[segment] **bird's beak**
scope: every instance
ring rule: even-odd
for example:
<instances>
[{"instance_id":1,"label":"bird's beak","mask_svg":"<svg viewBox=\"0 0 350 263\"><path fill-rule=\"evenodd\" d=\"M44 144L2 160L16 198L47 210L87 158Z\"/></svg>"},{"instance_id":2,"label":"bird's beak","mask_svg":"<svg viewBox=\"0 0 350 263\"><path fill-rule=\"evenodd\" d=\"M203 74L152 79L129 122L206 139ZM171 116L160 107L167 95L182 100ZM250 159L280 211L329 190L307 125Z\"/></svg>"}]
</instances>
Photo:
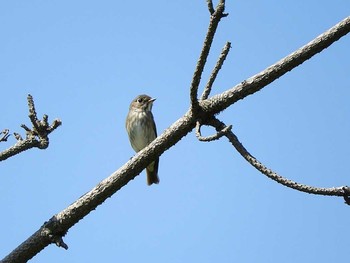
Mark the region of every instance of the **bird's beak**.
<instances>
[{"instance_id":1,"label":"bird's beak","mask_svg":"<svg viewBox=\"0 0 350 263\"><path fill-rule=\"evenodd\" d=\"M155 101L157 99L155 98L151 98L149 101L149 103L151 103Z\"/></svg>"}]
</instances>

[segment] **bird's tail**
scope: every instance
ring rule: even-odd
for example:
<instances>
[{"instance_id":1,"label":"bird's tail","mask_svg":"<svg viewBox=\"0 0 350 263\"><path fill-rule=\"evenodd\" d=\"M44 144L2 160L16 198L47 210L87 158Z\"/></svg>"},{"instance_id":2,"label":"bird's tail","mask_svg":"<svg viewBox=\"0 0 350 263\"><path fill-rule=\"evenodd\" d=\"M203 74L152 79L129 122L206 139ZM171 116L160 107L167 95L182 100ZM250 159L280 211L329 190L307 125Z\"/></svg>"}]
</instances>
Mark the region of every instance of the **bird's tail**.
<instances>
[{"instance_id":1,"label":"bird's tail","mask_svg":"<svg viewBox=\"0 0 350 263\"><path fill-rule=\"evenodd\" d=\"M147 183L148 185L157 184L159 183L158 170L159 159L156 160L147 166L146 170L147 176Z\"/></svg>"}]
</instances>

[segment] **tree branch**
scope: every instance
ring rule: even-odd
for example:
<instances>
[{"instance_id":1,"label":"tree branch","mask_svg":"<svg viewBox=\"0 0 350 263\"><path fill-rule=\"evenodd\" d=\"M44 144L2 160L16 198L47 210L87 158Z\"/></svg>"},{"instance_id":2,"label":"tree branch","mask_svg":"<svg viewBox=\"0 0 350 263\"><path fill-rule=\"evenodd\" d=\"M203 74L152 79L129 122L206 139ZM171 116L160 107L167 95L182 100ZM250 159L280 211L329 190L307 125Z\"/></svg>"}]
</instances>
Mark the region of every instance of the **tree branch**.
<instances>
[{"instance_id":1,"label":"tree branch","mask_svg":"<svg viewBox=\"0 0 350 263\"><path fill-rule=\"evenodd\" d=\"M224 47L213 70L208 81L206 86L202 94L201 99L202 100L203 100L207 99L211 91L212 87L213 84L227 56L231 47L231 43L229 42L227 42Z\"/></svg>"},{"instance_id":2,"label":"tree branch","mask_svg":"<svg viewBox=\"0 0 350 263\"><path fill-rule=\"evenodd\" d=\"M290 71L315 55L325 49L345 35L350 32L350 16L349 16L310 42L297 50L266 69L244 81L230 89L220 94L214 96L207 100L199 102L201 109L209 114L216 114L222 111L234 103L260 90L289 71Z\"/></svg>"},{"instance_id":3,"label":"tree branch","mask_svg":"<svg viewBox=\"0 0 350 263\"><path fill-rule=\"evenodd\" d=\"M7 141L8 137L10 136L9 131L9 129L4 129L4 130L0 132L1 135L2 133L2 136L0 138L0 142Z\"/></svg>"},{"instance_id":4,"label":"tree branch","mask_svg":"<svg viewBox=\"0 0 350 263\"><path fill-rule=\"evenodd\" d=\"M213 5L212 0L207 0L208 9L211 16L215 11Z\"/></svg>"},{"instance_id":5,"label":"tree branch","mask_svg":"<svg viewBox=\"0 0 350 263\"><path fill-rule=\"evenodd\" d=\"M198 140L204 142L209 142L220 139L222 136L226 135L226 133L232 129L232 125L227 126L220 130L215 134L210 136L207 136L205 137L201 135L201 130L200 130L202 125L201 125L199 121L196 124L195 133Z\"/></svg>"},{"instance_id":6,"label":"tree branch","mask_svg":"<svg viewBox=\"0 0 350 263\"><path fill-rule=\"evenodd\" d=\"M28 260L47 246L65 235L70 228L113 194L133 179L152 161L158 157L189 133L195 126L199 118L194 112L192 106L197 100L198 85L207 55L203 54L209 52L209 47L207 41L211 43L215 30L211 30L212 37L207 35L204 46L206 51L202 53L199 61L196 68L191 87L191 108L186 114L172 125L162 134L111 175L102 181L94 188L65 209L54 216L47 222L41 228L7 256L1 262L21 262L22 259ZM202 113L208 116L213 116L231 105L237 101L261 89L290 70L296 67L314 55L327 47L344 35L350 31L350 18L347 18L325 33L294 53L283 59L267 69L223 93L199 102L199 106ZM348 194L350 191L346 188L334 190L340 195ZM220 1L217 10L221 7L223 13L224 1ZM330 192L320 189L326 194ZM54 235L54 239L50 238Z\"/></svg>"},{"instance_id":7,"label":"tree branch","mask_svg":"<svg viewBox=\"0 0 350 263\"><path fill-rule=\"evenodd\" d=\"M225 7L225 0L220 0L220 1L216 8L215 12L211 14L210 22L201 53L195 69L190 88L190 94L191 104L192 108L197 109L198 107L198 98L197 100L198 93L198 89L200 82L202 74L211 46L218 25L222 17L229 15L224 13ZM212 2L211 5L212 8Z\"/></svg>"},{"instance_id":8,"label":"tree branch","mask_svg":"<svg viewBox=\"0 0 350 263\"><path fill-rule=\"evenodd\" d=\"M3 259L2 263L13 262L18 262L23 258L30 259L51 243L53 243L46 233L52 233L56 236L59 235L63 237L71 227L105 201L109 197L132 180L153 160L176 143L193 129L195 125L195 119L192 114L188 112L148 146L139 152L125 164L107 178L102 181L90 191L81 197L72 204L62 211L54 216L30 237ZM36 244L34 247L30 244Z\"/></svg>"},{"instance_id":9,"label":"tree branch","mask_svg":"<svg viewBox=\"0 0 350 263\"><path fill-rule=\"evenodd\" d=\"M15 155L34 147L41 149L46 149L49 144L49 140L48 135L59 126L61 125L61 121L57 119L54 120L50 126L48 120L48 116L44 115L42 120L38 120L37 115L35 108L33 97L29 94L27 98L28 102L29 114L29 118L33 126L32 130L24 124L20 125L26 132L26 137L24 140L18 133L14 133L15 138L17 139L17 143L11 147L5 150L0 153L0 161L3 161Z\"/></svg>"},{"instance_id":10,"label":"tree branch","mask_svg":"<svg viewBox=\"0 0 350 263\"><path fill-rule=\"evenodd\" d=\"M254 167L263 174L269 178L285 186L293 189L311 194L321 195L334 196L348 197L350 194L350 188L346 186L326 188L315 187L299 183L283 177L279 175L275 172L268 168L254 157L254 156L250 154L238 139L236 135L231 131L226 131L225 135L231 143L240 154L245 159ZM225 128L227 126L222 122L214 117L209 124L214 126L218 132Z\"/></svg>"}]
</instances>

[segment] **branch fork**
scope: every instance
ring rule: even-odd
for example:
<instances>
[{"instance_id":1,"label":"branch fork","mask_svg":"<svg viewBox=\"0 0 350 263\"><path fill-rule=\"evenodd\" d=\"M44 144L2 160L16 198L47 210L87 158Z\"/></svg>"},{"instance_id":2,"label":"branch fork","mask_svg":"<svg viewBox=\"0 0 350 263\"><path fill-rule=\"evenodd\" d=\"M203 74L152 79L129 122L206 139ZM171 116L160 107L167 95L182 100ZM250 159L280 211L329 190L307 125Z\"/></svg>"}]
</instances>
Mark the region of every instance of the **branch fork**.
<instances>
[{"instance_id":1,"label":"branch fork","mask_svg":"<svg viewBox=\"0 0 350 263\"><path fill-rule=\"evenodd\" d=\"M56 244L56 246L64 248L66 250L68 249L68 245L63 241L63 235L64 237L67 231L61 229L60 225L57 220L56 215L49 220L49 221L44 223L44 224L41 228L40 234L44 237L48 238L50 243Z\"/></svg>"},{"instance_id":2,"label":"branch fork","mask_svg":"<svg viewBox=\"0 0 350 263\"><path fill-rule=\"evenodd\" d=\"M59 119L55 119L50 125L48 122L48 115L44 114L42 120L39 120L36 112L33 97L29 94L27 97L29 112L28 116L31 122L33 127L29 128L27 125L23 124L20 126L27 132L24 140L19 133L14 132L13 134L17 141L17 143L11 147L5 150L0 153L0 161L5 160L10 157L34 147L41 149L46 149L49 144L49 139L48 135L63 123ZM8 134L3 136L6 140L9 136L8 129L3 130Z\"/></svg>"},{"instance_id":3,"label":"branch fork","mask_svg":"<svg viewBox=\"0 0 350 263\"><path fill-rule=\"evenodd\" d=\"M268 168L248 152L232 131L232 125L228 126L214 116L218 113L212 112L206 110L206 104L210 104L208 97L212 89L212 86L226 58L231 47L231 43L227 42L222 51L213 70L201 96L200 103L197 99L198 88L200 83L201 76L213 39L218 24L221 18L228 15L224 13L225 5L225 1L221 0L214 11L212 0L207 0L208 8L211 18L208 30L200 57L197 64L190 90L191 106L191 110L196 120L195 132L196 136L199 141L208 142L217 140L224 136L228 138L231 143L240 154L254 167L269 178L283 185L296 190L312 194L334 196L339 196L344 198L346 204L350 205L350 188L346 186L329 188L323 188L310 186L298 183L283 177L279 175L275 172ZM268 73L279 70L283 74L289 70L281 70L281 66L287 61L293 61L291 57L304 54L310 51L312 45L319 45L320 47L313 49L313 55L326 47L326 44L322 44L321 39L325 39L324 35L334 35L338 33L340 38L343 32L339 33L337 32L341 31L349 30L350 25L349 21L345 22L343 21L336 26L338 30L332 28L327 32L320 36L314 41L301 48L301 49L270 67L262 73L258 74L247 81L243 81L240 86L232 89L232 93L242 91L245 86L254 86L254 80L261 78L261 80L268 79ZM202 124L214 127L218 133L210 136L202 136L201 129ZM267 81L266 85L271 83ZM338 29L341 25L342 29ZM221 93L219 96L223 97Z\"/></svg>"},{"instance_id":4,"label":"branch fork","mask_svg":"<svg viewBox=\"0 0 350 263\"><path fill-rule=\"evenodd\" d=\"M199 109L198 96L198 90L203 70L207 60L209 54L210 48L212 43L219 23L222 18L227 16L228 14L224 13L225 7L225 0L220 0L215 10L214 10L212 1L208 0L208 8L211 15L210 21L207 33L205 38L203 47L200 54L192 79L192 82L190 88L190 92L191 108L195 115Z\"/></svg>"},{"instance_id":5,"label":"branch fork","mask_svg":"<svg viewBox=\"0 0 350 263\"><path fill-rule=\"evenodd\" d=\"M213 82L209 81L199 102L197 97L201 76L219 20L228 15L224 13L225 1L221 0L215 10L211 1L207 0L209 11L211 15L210 23L202 51L195 70L190 88L190 95L191 107L181 118L174 123L139 153L104 180L69 206L57 214L36 232L0 262L26 262L50 244L54 243L61 247L66 247L62 239L69 229L137 176L154 158L158 157L188 134L197 126L198 137L202 137L200 133L200 125L209 125L216 128L217 132L212 138L227 137L236 149L251 165L270 178L291 188L306 192L317 194L339 196L343 197L346 202L350 205L350 188L346 186L333 188L319 188L302 185L282 177L266 167L248 152L233 133L231 125L227 126L215 117L219 113L238 101L258 91L284 74L326 48L346 34L350 32L350 16L311 42L262 72L222 93L209 98L211 87L216 77L213 69ZM47 121L43 116L43 123L39 123L46 127L42 133L39 125L34 117L33 129L26 130L29 137L43 137L61 124L59 120L47 127ZM26 142L28 138L22 139L18 136L18 144ZM36 116L35 110L31 112ZM0 162L2 157L0 153Z\"/></svg>"}]
</instances>

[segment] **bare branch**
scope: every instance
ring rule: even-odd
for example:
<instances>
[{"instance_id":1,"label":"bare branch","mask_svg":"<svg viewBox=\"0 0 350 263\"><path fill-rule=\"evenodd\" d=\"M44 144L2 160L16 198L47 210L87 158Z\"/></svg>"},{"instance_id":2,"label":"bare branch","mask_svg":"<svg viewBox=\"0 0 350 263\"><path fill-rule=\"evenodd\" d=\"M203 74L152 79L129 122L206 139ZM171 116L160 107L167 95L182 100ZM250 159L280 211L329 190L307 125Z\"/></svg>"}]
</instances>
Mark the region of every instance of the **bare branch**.
<instances>
[{"instance_id":1,"label":"bare branch","mask_svg":"<svg viewBox=\"0 0 350 263\"><path fill-rule=\"evenodd\" d=\"M35 108L33 97L29 94L28 93L27 100L28 100L29 116L30 119L32 124L35 131L39 132L40 128L39 127L39 122L37 116L37 114Z\"/></svg>"},{"instance_id":2,"label":"bare branch","mask_svg":"<svg viewBox=\"0 0 350 263\"><path fill-rule=\"evenodd\" d=\"M57 236L63 237L71 227L84 217L139 174L150 162L158 157L189 133L195 126L199 118L193 111L193 105L197 102L197 94L199 81L206 58L204 55L205 59L200 60L197 64L196 72L193 77L191 88L191 108L186 114L167 129L163 133L110 176L99 183L99 184L68 207L54 216L55 220L50 220L41 228L7 256L2 262L24 262L23 258L28 260L38 253L48 245L53 242L47 234L43 233L43 228L48 229ZM201 113L211 117L225 109L237 101L261 89L290 70L296 67L311 57L327 47L350 31L350 18L347 18L315 40L311 42L296 52L246 81L223 93L199 102L199 107L201 107ZM332 190L320 188L316 188L316 192L320 194L344 196L349 196L350 192L348 187L343 187ZM226 126L224 124L218 128L221 130ZM206 46L207 53L210 47ZM209 39L211 44L212 35ZM226 133L231 134L230 130ZM291 185L298 184L293 182ZM234 141L234 137L230 138Z\"/></svg>"},{"instance_id":3,"label":"bare branch","mask_svg":"<svg viewBox=\"0 0 350 263\"><path fill-rule=\"evenodd\" d=\"M61 125L62 123L59 119L55 119L52 123L51 125L47 126L47 130L48 134L50 133Z\"/></svg>"},{"instance_id":4,"label":"bare branch","mask_svg":"<svg viewBox=\"0 0 350 263\"><path fill-rule=\"evenodd\" d=\"M202 100L203 100L207 99L211 91L212 87L213 84L228 54L231 47L231 43L229 42L227 42L224 47L213 70L206 86L202 94L201 99Z\"/></svg>"},{"instance_id":5,"label":"bare branch","mask_svg":"<svg viewBox=\"0 0 350 263\"><path fill-rule=\"evenodd\" d=\"M226 135L226 133L232 129L232 125L227 126L221 130L216 132L216 134L209 136L205 136L205 137L201 135L201 131L200 130L202 125L201 125L199 121L196 124L195 133L198 140L204 142L209 142L220 139L222 136Z\"/></svg>"},{"instance_id":6,"label":"bare branch","mask_svg":"<svg viewBox=\"0 0 350 263\"><path fill-rule=\"evenodd\" d=\"M232 131L228 131L225 135L238 152L254 167L259 171L271 179L283 185L293 189L311 194L333 196L339 196L344 197L344 196L348 197L350 194L349 188L346 186L327 188L323 188L310 186L303 184L301 184L283 177L279 175L275 172L268 168L260 162L246 150L246 149L238 139L236 135ZM213 117L212 125L219 131L226 127L224 123Z\"/></svg>"},{"instance_id":7,"label":"bare branch","mask_svg":"<svg viewBox=\"0 0 350 263\"><path fill-rule=\"evenodd\" d=\"M215 114L220 112L239 100L240 100L260 90L278 78L290 71L315 55L325 49L345 35L350 32L350 16L349 16L310 42L296 51L264 70L226 91L220 94L214 96L207 100L198 102L202 110L210 114Z\"/></svg>"},{"instance_id":8,"label":"bare branch","mask_svg":"<svg viewBox=\"0 0 350 263\"><path fill-rule=\"evenodd\" d=\"M203 47L192 78L192 82L190 88L190 93L191 105L195 110L198 105L198 98L197 100L198 92L198 88L200 83L201 77L211 46L217 27L222 17L227 16L227 14L224 14L225 6L225 1L221 0L216 8L215 12L211 16L210 23L208 29L207 34L205 38Z\"/></svg>"},{"instance_id":9,"label":"bare branch","mask_svg":"<svg viewBox=\"0 0 350 263\"><path fill-rule=\"evenodd\" d=\"M30 237L3 259L2 263L9 262L21 262L16 260L22 259L25 254L27 261L47 246L53 242L47 233L55 233L55 236L64 236L70 228L101 204L109 197L133 179L154 159L175 144L195 127L195 118L189 110L182 118L177 121L161 135L145 148L139 152L125 164L107 178L102 181L90 191L81 197L61 212L57 214ZM30 244L39 244L34 247L34 253Z\"/></svg>"},{"instance_id":10,"label":"bare branch","mask_svg":"<svg viewBox=\"0 0 350 263\"><path fill-rule=\"evenodd\" d=\"M17 139L17 143L11 147L5 150L0 153L0 161L4 161L8 158L34 147L41 149L47 148L49 144L49 140L48 135L59 126L61 125L61 121L57 119L53 121L51 125L48 124L48 116L46 115L43 116L43 120L38 120L33 98L31 95L28 95L28 99L29 117L32 123L33 127L32 129L28 128L25 124L20 125L26 132L26 137L24 140L19 133L14 133L15 138Z\"/></svg>"},{"instance_id":11,"label":"bare branch","mask_svg":"<svg viewBox=\"0 0 350 263\"><path fill-rule=\"evenodd\" d=\"M207 0L208 9L211 15L215 12L213 5L212 0Z\"/></svg>"},{"instance_id":12,"label":"bare branch","mask_svg":"<svg viewBox=\"0 0 350 263\"><path fill-rule=\"evenodd\" d=\"M2 133L2 136L0 138L0 142L7 141L8 137L10 136L9 131L9 129L4 129L4 130L0 132L1 135Z\"/></svg>"},{"instance_id":13,"label":"bare branch","mask_svg":"<svg viewBox=\"0 0 350 263\"><path fill-rule=\"evenodd\" d=\"M23 139L21 135L15 132L13 133L17 141L22 141Z\"/></svg>"}]
</instances>

